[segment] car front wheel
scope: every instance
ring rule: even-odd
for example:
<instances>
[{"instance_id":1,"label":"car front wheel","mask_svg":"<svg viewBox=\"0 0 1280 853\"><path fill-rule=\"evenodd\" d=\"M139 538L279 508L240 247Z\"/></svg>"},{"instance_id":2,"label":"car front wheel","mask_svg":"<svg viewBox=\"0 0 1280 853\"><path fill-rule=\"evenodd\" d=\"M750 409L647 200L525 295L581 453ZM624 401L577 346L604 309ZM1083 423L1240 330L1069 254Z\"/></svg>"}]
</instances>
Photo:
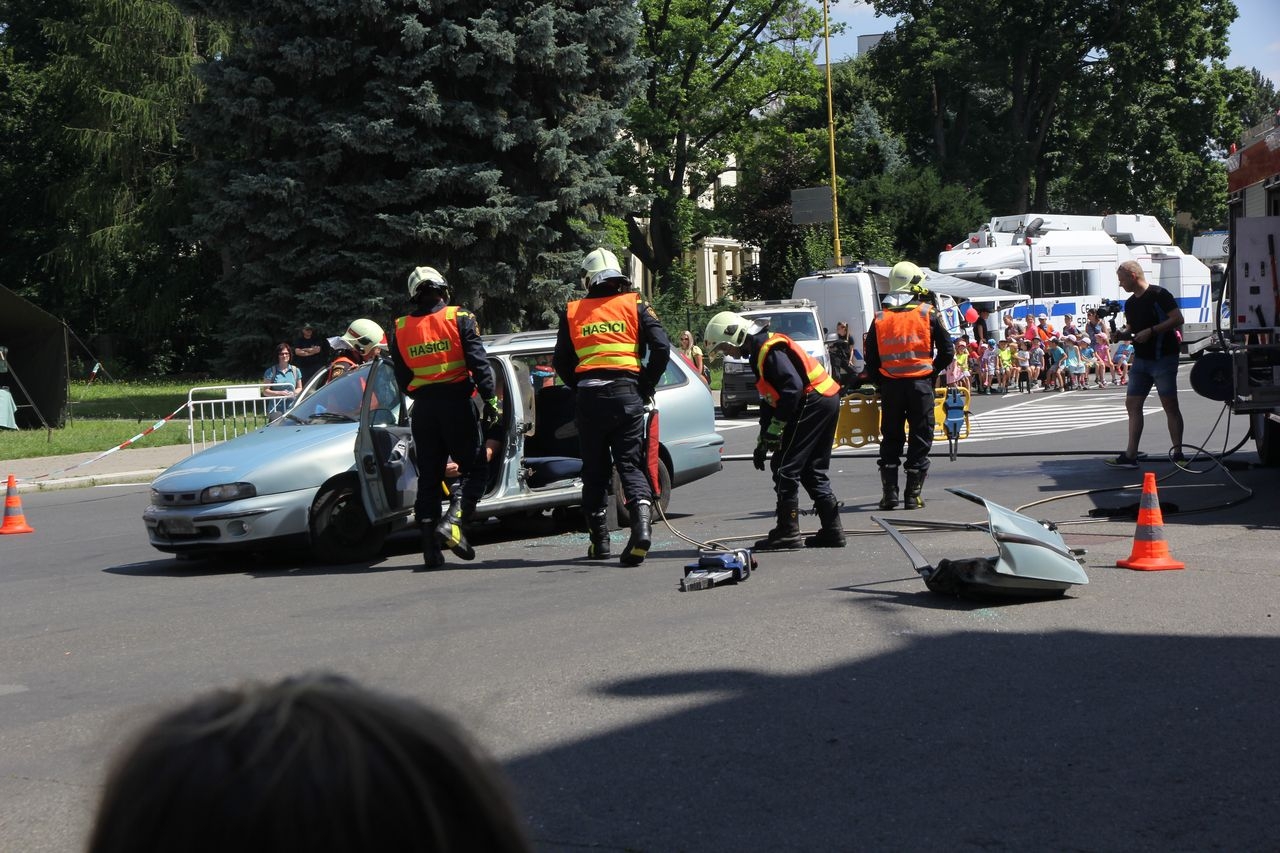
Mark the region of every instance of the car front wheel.
<instances>
[{"instance_id":1,"label":"car front wheel","mask_svg":"<svg viewBox=\"0 0 1280 853\"><path fill-rule=\"evenodd\" d=\"M386 524L372 524L369 520L357 488L351 483L337 483L323 488L313 504L311 516L311 538L313 555L324 563L351 563L368 561L378 555L389 531Z\"/></svg>"}]
</instances>

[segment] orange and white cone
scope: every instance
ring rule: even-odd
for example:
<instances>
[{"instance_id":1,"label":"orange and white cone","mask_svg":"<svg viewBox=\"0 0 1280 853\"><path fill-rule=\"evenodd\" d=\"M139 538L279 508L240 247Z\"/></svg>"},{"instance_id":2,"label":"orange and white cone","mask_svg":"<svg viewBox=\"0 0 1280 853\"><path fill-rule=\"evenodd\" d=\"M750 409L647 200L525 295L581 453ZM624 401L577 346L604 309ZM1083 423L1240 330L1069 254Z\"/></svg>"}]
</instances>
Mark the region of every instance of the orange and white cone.
<instances>
[{"instance_id":1,"label":"orange and white cone","mask_svg":"<svg viewBox=\"0 0 1280 853\"><path fill-rule=\"evenodd\" d=\"M16 484L16 477L12 474L8 476L3 522L0 526L0 534L18 534L36 532L26 522Z\"/></svg>"},{"instance_id":2,"label":"orange and white cone","mask_svg":"<svg viewBox=\"0 0 1280 853\"><path fill-rule=\"evenodd\" d=\"M1185 569L1185 564L1172 559L1163 531L1163 520L1156 488L1156 478L1154 473L1148 471L1144 476L1142 492L1134 541L1129 558L1117 561L1117 566L1142 571L1176 570Z\"/></svg>"}]
</instances>

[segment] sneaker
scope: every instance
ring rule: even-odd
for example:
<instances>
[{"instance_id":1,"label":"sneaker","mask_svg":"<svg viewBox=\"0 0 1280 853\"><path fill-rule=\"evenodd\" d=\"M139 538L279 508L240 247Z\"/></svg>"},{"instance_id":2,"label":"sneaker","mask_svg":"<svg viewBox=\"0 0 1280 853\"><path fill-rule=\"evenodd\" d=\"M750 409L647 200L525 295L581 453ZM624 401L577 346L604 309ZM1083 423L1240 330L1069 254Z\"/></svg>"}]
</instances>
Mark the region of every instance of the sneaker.
<instances>
[{"instance_id":1,"label":"sneaker","mask_svg":"<svg viewBox=\"0 0 1280 853\"><path fill-rule=\"evenodd\" d=\"M1106 464L1112 467L1128 469L1137 469L1139 466L1136 458L1132 458L1122 453L1115 458L1105 460Z\"/></svg>"},{"instance_id":2,"label":"sneaker","mask_svg":"<svg viewBox=\"0 0 1280 853\"><path fill-rule=\"evenodd\" d=\"M1178 452L1172 455L1171 460L1174 464L1186 464L1189 460L1182 452Z\"/></svg>"}]
</instances>

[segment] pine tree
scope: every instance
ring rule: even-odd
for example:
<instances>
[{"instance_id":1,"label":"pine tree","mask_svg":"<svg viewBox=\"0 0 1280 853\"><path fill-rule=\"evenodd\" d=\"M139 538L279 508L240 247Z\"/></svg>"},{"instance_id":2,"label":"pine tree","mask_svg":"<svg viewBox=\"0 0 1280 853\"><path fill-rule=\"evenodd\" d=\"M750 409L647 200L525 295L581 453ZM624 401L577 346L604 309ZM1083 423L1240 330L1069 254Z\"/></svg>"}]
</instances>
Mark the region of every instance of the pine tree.
<instances>
[{"instance_id":1,"label":"pine tree","mask_svg":"<svg viewBox=\"0 0 1280 853\"><path fill-rule=\"evenodd\" d=\"M247 352L306 317L336 330L362 315L388 326L405 305L405 277L414 265L432 264L446 274L458 302L479 313L483 329L544 325L559 304L600 214L618 203L616 179L606 170L606 156L620 141L619 122L635 76L633 8L623 0L595 4L404 0L302 4L275 0L191 0L199 12L234 23L243 40L205 66L208 97L193 116L192 132L203 148L204 203L195 220L196 234L224 252L230 304L228 339Z\"/></svg>"}]
</instances>

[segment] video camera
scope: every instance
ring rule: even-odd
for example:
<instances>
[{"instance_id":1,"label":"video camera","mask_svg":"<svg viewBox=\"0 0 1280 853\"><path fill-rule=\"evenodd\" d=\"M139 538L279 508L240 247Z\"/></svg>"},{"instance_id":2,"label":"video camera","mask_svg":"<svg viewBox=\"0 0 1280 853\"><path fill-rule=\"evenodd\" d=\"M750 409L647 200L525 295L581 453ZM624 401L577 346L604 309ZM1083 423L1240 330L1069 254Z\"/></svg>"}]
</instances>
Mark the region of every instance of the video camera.
<instances>
[{"instance_id":1,"label":"video camera","mask_svg":"<svg viewBox=\"0 0 1280 853\"><path fill-rule=\"evenodd\" d=\"M1118 332L1115 318L1123 313L1123 304L1117 300L1111 299L1103 299L1095 310L1099 320L1106 319L1108 323L1112 340L1120 340L1126 336L1122 333Z\"/></svg>"},{"instance_id":2,"label":"video camera","mask_svg":"<svg viewBox=\"0 0 1280 853\"><path fill-rule=\"evenodd\" d=\"M1103 299L1096 310L1097 315L1100 319L1117 315L1123 312L1123 306L1121 302L1111 299Z\"/></svg>"}]
</instances>

